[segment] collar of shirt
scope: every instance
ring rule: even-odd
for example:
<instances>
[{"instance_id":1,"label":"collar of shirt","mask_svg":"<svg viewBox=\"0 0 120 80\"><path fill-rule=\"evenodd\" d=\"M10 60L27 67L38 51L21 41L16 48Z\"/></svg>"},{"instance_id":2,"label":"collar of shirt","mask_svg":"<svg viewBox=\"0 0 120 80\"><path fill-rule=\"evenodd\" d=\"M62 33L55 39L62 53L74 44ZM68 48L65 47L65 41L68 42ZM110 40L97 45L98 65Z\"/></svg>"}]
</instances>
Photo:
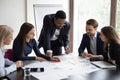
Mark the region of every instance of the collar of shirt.
<instances>
[{"instance_id":1,"label":"collar of shirt","mask_svg":"<svg viewBox=\"0 0 120 80\"><path fill-rule=\"evenodd\" d=\"M97 38L97 31L94 36L90 36L90 38L95 39Z\"/></svg>"},{"instance_id":2,"label":"collar of shirt","mask_svg":"<svg viewBox=\"0 0 120 80\"><path fill-rule=\"evenodd\" d=\"M5 53L5 50L1 49L0 50L0 55L1 53L4 57Z\"/></svg>"},{"instance_id":3,"label":"collar of shirt","mask_svg":"<svg viewBox=\"0 0 120 80\"><path fill-rule=\"evenodd\" d=\"M60 35L60 31L62 31L60 29L56 29L54 34L52 38L50 39L53 40L57 40L59 35Z\"/></svg>"}]
</instances>

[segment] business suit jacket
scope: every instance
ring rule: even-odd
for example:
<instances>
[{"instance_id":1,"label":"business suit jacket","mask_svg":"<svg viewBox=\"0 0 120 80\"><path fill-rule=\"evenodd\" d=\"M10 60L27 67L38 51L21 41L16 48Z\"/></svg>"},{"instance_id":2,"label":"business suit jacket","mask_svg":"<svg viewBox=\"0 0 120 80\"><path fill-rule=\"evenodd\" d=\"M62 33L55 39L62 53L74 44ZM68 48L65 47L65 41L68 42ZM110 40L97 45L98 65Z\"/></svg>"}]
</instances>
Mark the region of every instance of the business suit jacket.
<instances>
[{"instance_id":1,"label":"business suit jacket","mask_svg":"<svg viewBox=\"0 0 120 80\"><path fill-rule=\"evenodd\" d=\"M36 55L36 56L41 57L47 60L51 60L49 59L51 58L45 55L40 52L35 39L31 39L29 42L25 42L24 47L24 57L22 54L21 47L22 47L21 43L21 39L20 38L16 38L13 43L13 61L15 62L19 60L25 61L28 60L36 60L36 57L34 56L28 56L30 53L31 55L32 49ZM16 50L16 48L17 48L17 49Z\"/></svg>"},{"instance_id":2,"label":"business suit jacket","mask_svg":"<svg viewBox=\"0 0 120 80\"><path fill-rule=\"evenodd\" d=\"M112 60L116 60L115 61L118 67L119 66L120 68L120 45L114 42L112 42L111 44L110 42L109 51L110 57ZM106 48L103 54L105 62L106 61L108 61L108 54L107 56L108 49Z\"/></svg>"},{"instance_id":3,"label":"business suit jacket","mask_svg":"<svg viewBox=\"0 0 120 80\"><path fill-rule=\"evenodd\" d=\"M55 15L56 14L48 14L50 15L46 15L44 18L43 23L43 28L42 28L40 36L38 40L39 42L38 48L39 46L39 48L43 46L45 48L43 49L50 50L51 50L51 39L53 36L55 32L56 28L54 21ZM67 47L69 45L69 41L68 36L69 36L70 24L67 22L65 22L65 24L62 29L61 28L60 34L58 38L59 43L55 46L62 46Z\"/></svg>"},{"instance_id":4,"label":"business suit jacket","mask_svg":"<svg viewBox=\"0 0 120 80\"><path fill-rule=\"evenodd\" d=\"M88 52L89 53L93 54L90 49L90 37L85 33L84 35L83 33L83 37L79 48L78 50L79 54L80 57L81 53L85 52L84 51L86 47ZM101 33L97 32L97 37L96 41L97 39L96 44L97 55L102 55L103 53L104 44L103 43L99 36L101 35L99 34Z\"/></svg>"}]
</instances>

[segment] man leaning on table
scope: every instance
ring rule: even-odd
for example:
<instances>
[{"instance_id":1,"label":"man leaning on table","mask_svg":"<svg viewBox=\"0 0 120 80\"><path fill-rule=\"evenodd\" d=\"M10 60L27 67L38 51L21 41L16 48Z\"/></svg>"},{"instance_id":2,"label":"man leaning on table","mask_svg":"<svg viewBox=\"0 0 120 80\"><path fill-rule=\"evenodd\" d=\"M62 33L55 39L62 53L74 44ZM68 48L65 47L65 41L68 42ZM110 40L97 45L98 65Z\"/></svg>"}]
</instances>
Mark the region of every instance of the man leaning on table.
<instances>
[{"instance_id":1,"label":"man leaning on table","mask_svg":"<svg viewBox=\"0 0 120 80\"><path fill-rule=\"evenodd\" d=\"M43 25L39 39L38 38L39 43L38 47L40 48L43 47L45 54L46 54L51 57L53 54L53 56L57 55L61 55L62 53L62 46L64 46L65 52L68 53L69 53L70 49L69 48L69 37L70 23L66 21L66 13L62 10L60 10L55 13L57 14L51 14L45 15L43 22Z\"/></svg>"}]
</instances>

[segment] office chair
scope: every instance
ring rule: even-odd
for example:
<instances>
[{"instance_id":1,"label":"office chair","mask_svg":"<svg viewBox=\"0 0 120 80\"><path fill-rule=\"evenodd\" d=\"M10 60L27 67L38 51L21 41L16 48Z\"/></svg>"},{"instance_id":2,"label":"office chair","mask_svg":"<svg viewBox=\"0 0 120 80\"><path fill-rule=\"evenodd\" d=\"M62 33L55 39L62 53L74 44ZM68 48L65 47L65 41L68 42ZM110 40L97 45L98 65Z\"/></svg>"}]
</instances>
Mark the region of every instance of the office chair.
<instances>
[{"instance_id":1,"label":"office chair","mask_svg":"<svg viewBox=\"0 0 120 80\"><path fill-rule=\"evenodd\" d=\"M12 57L13 51L12 49L7 49L6 53L5 51L5 56L3 57L7 58L12 61Z\"/></svg>"}]
</instances>

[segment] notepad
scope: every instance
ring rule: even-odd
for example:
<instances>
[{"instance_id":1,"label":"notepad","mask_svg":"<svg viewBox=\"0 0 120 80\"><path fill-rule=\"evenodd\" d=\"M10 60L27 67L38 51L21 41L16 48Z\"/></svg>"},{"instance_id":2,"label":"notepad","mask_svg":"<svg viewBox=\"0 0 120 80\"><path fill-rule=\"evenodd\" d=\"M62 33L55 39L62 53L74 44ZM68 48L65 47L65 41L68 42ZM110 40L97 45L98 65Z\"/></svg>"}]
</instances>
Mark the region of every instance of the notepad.
<instances>
[{"instance_id":1,"label":"notepad","mask_svg":"<svg viewBox=\"0 0 120 80\"><path fill-rule=\"evenodd\" d=\"M103 69L110 68L115 68L116 66L107 62L103 61L95 61L90 63L98 67Z\"/></svg>"}]
</instances>

